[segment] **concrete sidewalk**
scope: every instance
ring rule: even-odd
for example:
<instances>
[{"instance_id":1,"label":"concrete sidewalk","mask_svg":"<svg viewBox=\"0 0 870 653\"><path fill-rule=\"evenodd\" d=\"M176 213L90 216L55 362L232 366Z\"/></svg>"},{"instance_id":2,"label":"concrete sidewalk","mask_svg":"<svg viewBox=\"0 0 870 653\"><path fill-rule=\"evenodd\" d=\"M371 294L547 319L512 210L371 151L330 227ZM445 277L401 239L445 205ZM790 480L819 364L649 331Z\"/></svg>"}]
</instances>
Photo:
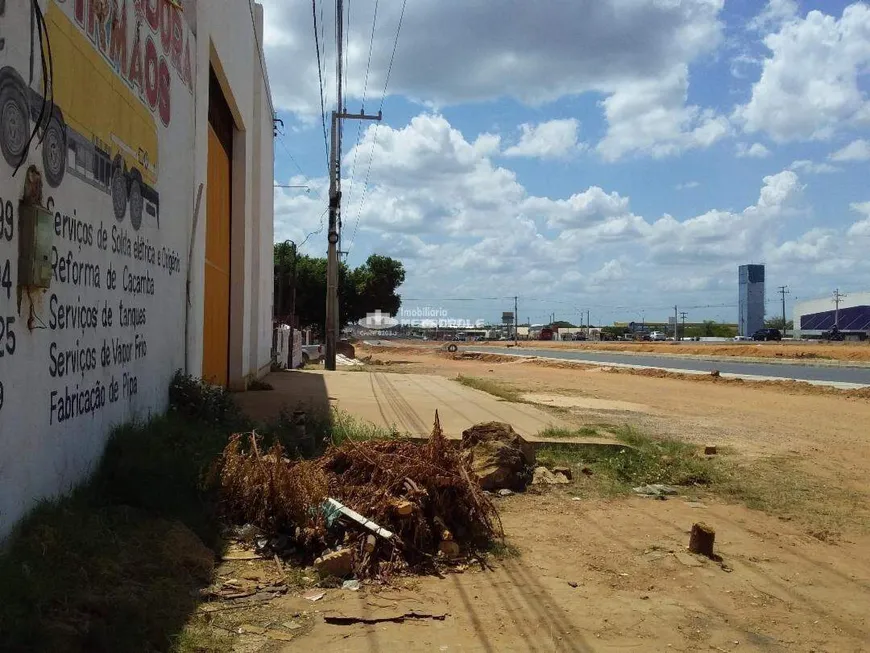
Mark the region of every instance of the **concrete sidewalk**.
<instances>
[{"instance_id":1,"label":"concrete sidewalk","mask_svg":"<svg viewBox=\"0 0 870 653\"><path fill-rule=\"evenodd\" d=\"M265 379L275 387L273 391L242 393L238 398L243 410L256 419L266 420L275 417L282 408L303 405L313 409L321 409L330 406L346 411L358 418L414 436L429 436L437 408L444 432L451 438L458 438L464 430L476 423L492 421L506 422L528 440L538 440L536 434L549 426L570 427L565 421L532 405L503 401L491 395L438 376L374 372L320 371L275 372Z\"/></svg>"}]
</instances>

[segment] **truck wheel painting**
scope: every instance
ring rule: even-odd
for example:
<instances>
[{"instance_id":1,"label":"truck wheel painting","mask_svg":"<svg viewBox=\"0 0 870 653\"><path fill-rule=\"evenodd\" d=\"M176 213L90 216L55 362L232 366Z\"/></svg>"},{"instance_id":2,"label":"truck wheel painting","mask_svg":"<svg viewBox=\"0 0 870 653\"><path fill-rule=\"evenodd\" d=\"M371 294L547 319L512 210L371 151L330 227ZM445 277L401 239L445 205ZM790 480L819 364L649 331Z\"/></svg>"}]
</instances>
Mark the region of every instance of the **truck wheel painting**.
<instances>
[{"instance_id":1,"label":"truck wheel painting","mask_svg":"<svg viewBox=\"0 0 870 653\"><path fill-rule=\"evenodd\" d=\"M50 186L57 187L62 183L66 166L66 154L67 150L66 137L66 130L60 115L56 113L51 116L45 129L42 146L42 155L46 178Z\"/></svg>"},{"instance_id":2,"label":"truck wheel painting","mask_svg":"<svg viewBox=\"0 0 870 653\"><path fill-rule=\"evenodd\" d=\"M107 57L55 2L50 2L46 14L46 25L53 55L52 103L46 105L42 93L43 86L39 71L39 45L29 58L25 56L0 68L0 149L7 164L15 169L26 155L31 131L46 108L38 136L30 146L40 148L45 180L50 187L57 188L63 183L67 174L100 190L110 197L115 218L121 223L129 215L131 228L139 232L145 215L159 228L159 194L156 189L158 173L157 161L158 137L156 120L134 87L127 83ZM32 83L28 84L20 71L26 71L30 66ZM128 3L121 3L122 10L126 12ZM100 102L94 102L94 95L99 95Z\"/></svg>"},{"instance_id":3,"label":"truck wheel painting","mask_svg":"<svg viewBox=\"0 0 870 653\"><path fill-rule=\"evenodd\" d=\"M0 73L0 147L4 158L9 166L16 167L23 158L30 131L29 110L24 94L20 88L23 83L17 73L12 68L4 68Z\"/></svg>"}]
</instances>

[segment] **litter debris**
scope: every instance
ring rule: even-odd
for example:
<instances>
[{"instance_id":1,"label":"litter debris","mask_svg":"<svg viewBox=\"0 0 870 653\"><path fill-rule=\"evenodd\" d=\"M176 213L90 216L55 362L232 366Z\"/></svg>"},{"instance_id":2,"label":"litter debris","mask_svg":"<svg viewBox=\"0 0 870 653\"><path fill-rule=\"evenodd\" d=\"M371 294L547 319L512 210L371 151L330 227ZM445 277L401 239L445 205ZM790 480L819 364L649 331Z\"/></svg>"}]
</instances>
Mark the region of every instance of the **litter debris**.
<instances>
[{"instance_id":1,"label":"litter debris","mask_svg":"<svg viewBox=\"0 0 870 653\"><path fill-rule=\"evenodd\" d=\"M279 443L267 451L260 451L261 438L255 433L232 435L214 476L220 491L223 513L232 523L251 523L271 537L289 536L288 547L314 563L320 572L342 577L383 578L407 569L431 570L440 560L483 549L504 534L494 503L483 492L468 461L478 450L468 451L484 439L467 438L467 433L490 432L491 425L479 425L465 432L466 452L450 444L442 433L437 413L429 442L419 443L406 439L359 441L348 440L313 460L287 460ZM516 438L517 450L525 472L526 466L521 438L507 425L497 425L502 433L505 429ZM441 541L453 542L444 551Z\"/></svg>"},{"instance_id":2,"label":"litter debris","mask_svg":"<svg viewBox=\"0 0 870 653\"><path fill-rule=\"evenodd\" d=\"M555 474L561 474L569 480L573 480L573 475L572 471L570 467L554 467L550 470Z\"/></svg>"},{"instance_id":3,"label":"litter debris","mask_svg":"<svg viewBox=\"0 0 870 653\"><path fill-rule=\"evenodd\" d=\"M411 502L406 500L402 500L397 502L394 506L396 514L403 517L406 517L412 514L414 510L414 504Z\"/></svg>"},{"instance_id":4,"label":"litter debris","mask_svg":"<svg viewBox=\"0 0 870 653\"><path fill-rule=\"evenodd\" d=\"M578 587L578 583L573 581L568 581L568 585L573 588L577 588Z\"/></svg>"},{"instance_id":5,"label":"litter debris","mask_svg":"<svg viewBox=\"0 0 870 653\"><path fill-rule=\"evenodd\" d=\"M364 527L387 540L393 539L393 533L386 529L382 528L375 523L367 519L358 513L343 505L335 499L330 498L326 501L330 507Z\"/></svg>"},{"instance_id":6,"label":"litter debris","mask_svg":"<svg viewBox=\"0 0 870 653\"><path fill-rule=\"evenodd\" d=\"M720 371L715 369L711 371L710 374L712 377L716 378L720 377Z\"/></svg>"},{"instance_id":7,"label":"litter debris","mask_svg":"<svg viewBox=\"0 0 870 653\"><path fill-rule=\"evenodd\" d=\"M534 468L532 483L533 485L548 484L566 484L570 482L567 477L560 473L554 473L542 466Z\"/></svg>"},{"instance_id":8,"label":"litter debris","mask_svg":"<svg viewBox=\"0 0 870 653\"><path fill-rule=\"evenodd\" d=\"M633 488L633 491L637 494L645 496L660 497L670 496L678 494L678 489L674 487L662 484L649 484Z\"/></svg>"},{"instance_id":9,"label":"litter debris","mask_svg":"<svg viewBox=\"0 0 870 653\"><path fill-rule=\"evenodd\" d=\"M448 558L453 558L458 557L460 552L460 548L458 544L454 541L450 540L443 540L439 545L439 552L443 555Z\"/></svg>"},{"instance_id":10,"label":"litter debris","mask_svg":"<svg viewBox=\"0 0 870 653\"><path fill-rule=\"evenodd\" d=\"M304 594L303 593L303 598L313 602L319 601L321 599L326 595L326 592L317 590L310 590Z\"/></svg>"},{"instance_id":11,"label":"litter debris","mask_svg":"<svg viewBox=\"0 0 870 653\"><path fill-rule=\"evenodd\" d=\"M336 365L341 366L360 366L364 365L364 363L354 358L350 358L340 353L336 353Z\"/></svg>"},{"instance_id":12,"label":"litter debris","mask_svg":"<svg viewBox=\"0 0 870 653\"><path fill-rule=\"evenodd\" d=\"M355 579L343 581L342 589L353 591L358 591L360 588L360 582Z\"/></svg>"},{"instance_id":13,"label":"litter debris","mask_svg":"<svg viewBox=\"0 0 870 653\"><path fill-rule=\"evenodd\" d=\"M716 455L717 453L717 448L716 446L708 445L709 446L705 446L705 450L704 451L705 455Z\"/></svg>"},{"instance_id":14,"label":"litter debris","mask_svg":"<svg viewBox=\"0 0 870 653\"><path fill-rule=\"evenodd\" d=\"M380 614L363 615L337 614L325 614L323 618L326 623L336 625L371 624L390 622L400 623L408 619L430 619L442 621L448 616L446 612L434 613L419 612L414 610L408 611L394 610L396 611L385 611Z\"/></svg>"},{"instance_id":15,"label":"litter debris","mask_svg":"<svg viewBox=\"0 0 870 653\"><path fill-rule=\"evenodd\" d=\"M513 492L513 491L507 488L503 488L498 491L498 495L502 497L512 496Z\"/></svg>"},{"instance_id":16,"label":"litter debris","mask_svg":"<svg viewBox=\"0 0 870 653\"><path fill-rule=\"evenodd\" d=\"M262 635L266 633L266 628L261 627L248 624L243 624L238 627L238 634L253 634Z\"/></svg>"},{"instance_id":17,"label":"litter debris","mask_svg":"<svg viewBox=\"0 0 870 653\"><path fill-rule=\"evenodd\" d=\"M320 557L314 561L314 568L324 577L333 576L338 578L342 578L351 574L353 565L352 552L348 549L342 549L342 550L330 553Z\"/></svg>"}]
</instances>

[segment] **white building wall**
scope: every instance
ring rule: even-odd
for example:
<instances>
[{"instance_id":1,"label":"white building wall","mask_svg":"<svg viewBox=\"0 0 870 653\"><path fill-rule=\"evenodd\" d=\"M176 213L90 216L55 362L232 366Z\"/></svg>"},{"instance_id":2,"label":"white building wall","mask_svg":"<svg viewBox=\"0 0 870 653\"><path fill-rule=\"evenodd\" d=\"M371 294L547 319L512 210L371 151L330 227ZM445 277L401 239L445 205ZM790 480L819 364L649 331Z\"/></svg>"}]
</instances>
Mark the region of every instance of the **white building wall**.
<instances>
[{"instance_id":1,"label":"white building wall","mask_svg":"<svg viewBox=\"0 0 870 653\"><path fill-rule=\"evenodd\" d=\"M92 177L93 165L79 166L84 176L74 174L75 154L68 151L64 176L57 186L49 185L41 145L34 144L16 177L5 157L0 156L0 280L8 264L8 286L0 286L0 388L0 539L37 500L67 491L91 472L113 427L158 413L166 409L168 380L179 367L197 376L202 369L203 325L203 275L207 193L204 187L195 228L194 209L198 188L206 184L209 63L217 69L239 131L234 142L233 270L230 380L233 386L242 387L245 376L268 369L271 338L272 126L268 88L261 71L251 13L249 2L184 2L182 12L164 0L101 2L94 0L41 0L54 50L55 101L66 122L68 139L81 138L80 152L90 152L97 141L113 156L127 144L127 166L143 168L143 182L158 192L159 218L144 213L138 230L134 229L129 205L117 220L110 190ZM18 289L19 208L27 167L32 164L43 174L43 202L55 215L53 238L55 272L48 290ZM30 81L30 1L7 0L0 22L0 71L17 71L25 84ZM100 24L99 6L114 6L121 12L117 24L127 24L127 33L87 29ZM97 281L76 283L62 276L61 257L86 266ZM190 306L185 343L186 283L190 237L195 238L190 267ZM156 66L146 65L140 85L131 74L132 61L146 62L148 52ZM147 279L144 287L130 293L122 287L132 274ZM136 309L136 325L121 323L121 305ZM39 52L30 89L42 93ZM76 326L62 323L60 306L72 306ZM142 7L141 43L136 48L136 7ZM116 357L117 344L131 355ZM142 160L145 151L154 174Z\"/></svg>"}]
</instances>

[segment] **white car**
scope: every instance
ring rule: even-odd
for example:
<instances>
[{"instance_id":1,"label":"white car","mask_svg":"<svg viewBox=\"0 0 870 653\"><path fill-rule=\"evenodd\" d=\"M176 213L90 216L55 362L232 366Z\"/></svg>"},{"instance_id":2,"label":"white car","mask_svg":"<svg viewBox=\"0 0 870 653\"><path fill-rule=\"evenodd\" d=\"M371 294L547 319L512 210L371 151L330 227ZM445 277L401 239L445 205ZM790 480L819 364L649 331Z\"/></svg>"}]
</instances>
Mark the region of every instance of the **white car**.
<instances>
[{"instance_id":1,"label":"white car","mask_svg":"<svg viewBox=\"0 0 870 653\"><path fill-rule=\"evenodd\" d=\"M302 364L306 365L312 362L319 362L324 356L323 345L319 344L314 344L310 345L302 345Z\"/></svg>"},{"instance_id":2,"label":"white car","mask_svg":"<svg viewBox=\"0 0 870 653\"><path fill-rule=\"evenodd\" d=\"M668 339L666 334L658 331L654 331L650 333L650 341L665 341Z\"/></svg>"},{"instance_id":3,"label":"white car","mask_svg":"<svg viewBox=\"0 0 870 653\"><path fill-rule=\"evenodd\" d=\"M742 335L738 335L733 338L734 341L752 341L752 338L748 336Z\"/></svg>"}]
</instances>

